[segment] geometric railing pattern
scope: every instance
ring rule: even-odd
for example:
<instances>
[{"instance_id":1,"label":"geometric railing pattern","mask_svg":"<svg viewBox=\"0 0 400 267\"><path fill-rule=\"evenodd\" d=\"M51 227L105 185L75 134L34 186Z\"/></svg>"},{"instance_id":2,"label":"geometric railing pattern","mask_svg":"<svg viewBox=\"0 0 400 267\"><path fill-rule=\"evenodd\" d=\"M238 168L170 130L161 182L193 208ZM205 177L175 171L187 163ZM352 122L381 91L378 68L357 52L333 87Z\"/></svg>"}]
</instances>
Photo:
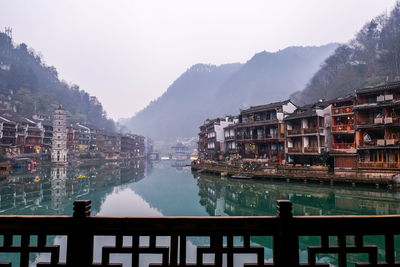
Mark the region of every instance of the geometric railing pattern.
<instances>
[{"instance_id":1,"label":"geometric railing pattern","mask_svg":"<svg viewBox=\"0 0 400 267\"><path fill-rule=\"evenodd\" d=\"M367 254L367 262L356 263L356 266L400 266L400 262L395 262L395 236L400 234L400 216L301 216L297 217L292 215L292 205L290 201L280 200L277 205L278 211L277 216L259 217L90 217L90 201L74 201L74 216L0 216L0 253L17 253L20 266L28 266L32 253L50 253L49 261L37 264L40 266L122 266L122 264L111 263L110 258L115 254L127 255L132 266L143 266L141 256L148 254L157 256L156 262L151 262L151 265L164 266L234 266L237 255L245 254L254 255L253 260L245 265L260 266L330 266L316 261L319 254L337 254L339 267L346 267L348 254ZM300 264L299 238L303 236L316 236L320 238L320 246L307 246L308 262ZM207 237L210 243L205 246L196 246L194 260L188 262L187 242L189 237ZM265 259L265 247L253 243L251 238L260 236L272 238L272 260ZM47 236L66 236L66 254L64 262L60 262L60 247L48 243ZM94 261L95 239L99 236L113 237L113 246L105 245L100 248L100 260ZM384 249L379 252L376 245L367 245L364 241L365 235L379 235L384 237ZM378 253L384 254L384 261L378 262ZM0 266L11 266L11 262L1 262ZM354 242L350 245L345 240L351 236ZM336 243L331 245L330 237L335 237ZM211 257L211 263L204 260L207 255ZM167 241L160 245L160 239ZM147 242L142 242L145 236ZM240 237L239 245L237 237ZM131 242L125 242L127 238Z\"/></svg>"}]
</instances>

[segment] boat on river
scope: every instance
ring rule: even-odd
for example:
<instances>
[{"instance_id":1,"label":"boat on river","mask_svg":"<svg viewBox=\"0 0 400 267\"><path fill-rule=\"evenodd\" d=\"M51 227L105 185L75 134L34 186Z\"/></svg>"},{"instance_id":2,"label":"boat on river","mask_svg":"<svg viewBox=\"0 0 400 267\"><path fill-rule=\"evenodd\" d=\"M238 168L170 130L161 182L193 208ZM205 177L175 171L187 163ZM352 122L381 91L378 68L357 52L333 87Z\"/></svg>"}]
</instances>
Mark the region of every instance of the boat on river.
<instances>
[{"instance_id":1,"label":"boat on river","mask_svg":"<svg viewBox=\"0 0 400 267\"><path fill-rule=\"evenodd\" d=\"M237 179L248 180L253 179L253 176L247 175L248 174L243 174L239 173L239 174L232 175L231 178Z\"/></svg>"}]
</instances>

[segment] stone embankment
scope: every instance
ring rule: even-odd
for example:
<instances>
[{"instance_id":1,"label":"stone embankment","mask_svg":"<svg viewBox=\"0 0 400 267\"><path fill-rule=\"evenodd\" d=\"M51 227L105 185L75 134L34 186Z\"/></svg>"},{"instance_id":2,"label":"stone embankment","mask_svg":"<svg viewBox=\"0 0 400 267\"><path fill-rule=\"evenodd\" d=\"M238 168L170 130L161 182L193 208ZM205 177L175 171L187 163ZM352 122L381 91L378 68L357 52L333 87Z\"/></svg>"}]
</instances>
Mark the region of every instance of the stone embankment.
<instances>
[{"instance_id":1,"label":"stone embankment","mask_svg":"<svg viewBox=\"0 0 400 267\"><path fill-rule=\"evenodd\" d=\"M242 162L233 164L209 162L210 163L197 163L193 162L191 165L192 170L198 172L215 174L235 178L233 177L271 180L275 179L286 180L287 182L296 181L306 183L311 182L325 184L347 184L352 186L361 185L372 185L376 187L391 188L400 188L400 176L398 172L379 170L356 170L338 169L333 171L329 171L328 167L322 166L304 166L300 167L294 166L265 166L256 162Z\"/></svg>"}]
</instances>

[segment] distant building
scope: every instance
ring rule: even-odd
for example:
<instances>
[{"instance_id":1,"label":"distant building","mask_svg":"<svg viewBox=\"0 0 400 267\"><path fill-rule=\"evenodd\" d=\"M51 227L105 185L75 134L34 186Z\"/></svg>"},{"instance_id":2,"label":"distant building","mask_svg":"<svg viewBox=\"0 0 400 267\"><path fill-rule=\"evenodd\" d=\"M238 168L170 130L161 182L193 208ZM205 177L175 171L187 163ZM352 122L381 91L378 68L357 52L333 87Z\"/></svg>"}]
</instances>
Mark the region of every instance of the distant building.
<instances>
[{"instance_id":1,"label":"distant building","mask_svg":"<svg viewBox=\"0 0 400 267\"><path fill-rule=\"evenodd\" d=\"M198 133L199 139L197 143L198 145L198 157L200 160L204 160L206 156L207 144L207 137L206 128L205 124L204 124L200 126L200 132Z\"/></svg>"},{"instance_id":2,"label":"distant building","mask_svg":"<svg viewBox=\"0 0 400 267\"><path fill-rule=\"evenodd\" d=\"M320 102L299 107L295 112L284 119L286 127L286 149L289 163L312 165L321 165L321 155L324 153L329 151L331 134L330 130L331 120L331 103L326 101L318 101Z\"/></svg>"},{"instance_id":3,"label":"distant building","mask_svg":"<svg viewBox=\"0 0 400 267\"><path fill-rule=\"evenodd\" d=\"M356 100L354 96L347 96L349 97L339 98L333 101L331 109L332 125L331 129L332 137L332 147L330 153L334 158L334 162L335 168L342 169L357 169L357 152L355 138L355 126L356 128L354 110L355 100Z\"/></svg>"},{"instance_id":4,"label":"distant building","mask_svg":"<svg viewBox=\"0 0 400 267\"><path fill-rule=\"evenodd\" d=\"M201 138L204 133L205 135L201 141L206 143L206 147L204 151L202 151L200 146L204 145L199 142L199 155L200 159L217 160L221 159L225 151L225 147L224 144L225 140L224 133L224 128L237 122L236 118L232 116L228 116L224 118L218 118L211 120L206 120L203 125L200 129L201 131L199 135Z\"/></svg>"},{"instance_id":5,"label":"distant building","mask_svg":"<svg viewBox=\"0 0 400 267\"><path fill-rule=\"evenodd\" d=\"M400 82L394 82L373 88L358 89L356 92L357 98L357 104L354 108L356 116L356 143L359 156L358 168L363 169L375 169L400 170Z\"/></svg>"},{"instance_id":6,"label":"distant building","mask_svg":"<svg viewBox=\"0 0 400 267\"><path fill-rule=\"evenodd\" d=\"M177 143L177 144L171 147L172 153L172 159L175 160L185 160L190 159L190 154L189 147L186 146L181 143Z\"/></svg>"},{"instance_id":7,"label":"distant building","mask_svg":"<svg viewBox=\"0 0 400 267\"><path fill-rule=\"evenodd\" d=\"M61 106L55 110L53 118L53 138L52 142L51 161L55 163L67 163L67 151L68 153L67 144L67 138L66 115L66 111Z\"/></svg>"},{"instance_id":8,"label":"distant building","mask_svg":"<svg viewBox=\"0 0 400 267\"><path fill-rule=\"evenodd\" d=\"M224 148L225 154L232 155L237 155L238 153L236 135L236 124L232 124L224 128Z\"/></svg>"},{"instance_id":9,"label":"distant building","mask_svg":"<svg viewBox=\"0 0 400 267\"><path fill-rule=\"evenodd\" d=\"M52 147L53 131L53 125L51 121L49 120L44 120L42 124L43 124L43 129L44 131L43 136L43 140L42 151L45 152L50 152Z\"/></svg>"},{"instance_id":10,"label":"distant building","mask_svg":"<svg viewBox=\"0 0 400 267\"><path fill-rule=\"evenodd\" d=\"M251 107L245 110L242 110L239 116L239 123L236 127L236 141L238 145L239 154L244 158L250 158L265 159L272 163L277 163L281 164L285 159L285 130L284 119L296 110L296 106L289 100L278 102L257 106Z\"/></svg>"}]
</instances>

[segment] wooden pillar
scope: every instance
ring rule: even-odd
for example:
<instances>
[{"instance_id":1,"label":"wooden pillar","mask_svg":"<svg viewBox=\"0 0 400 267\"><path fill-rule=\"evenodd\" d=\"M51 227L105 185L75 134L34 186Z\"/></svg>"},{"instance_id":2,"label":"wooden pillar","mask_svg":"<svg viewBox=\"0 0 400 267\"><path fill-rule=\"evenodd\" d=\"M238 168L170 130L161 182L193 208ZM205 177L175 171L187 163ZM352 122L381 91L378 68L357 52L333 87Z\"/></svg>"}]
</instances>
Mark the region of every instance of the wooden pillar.
<instances>
[{"instance_id":1,"label":"wooden pillar","mask_svg":"<svg viewBox=\"0 0 400 267\"><path fill-rule=\"evenodd\" d=\"M279 230L278 234L274 236L274 249L273 254L274 262L275 266L298 266L299 262L298 242L298 238L295 233L295 225L293 221L292 207L292 203L288 200L277 200L277 208L278 212L277 216L280 220L279 225Z\"/></svg>"},{"instance_id":2,"label":"wooden pillar","mask_svg":"<svg viewBox=\"0 0 400 267\"><path fill-rule=\"evenodd\" d=\"M74 202L74 208L73 219L74 229L72 233L68 235L67 252L67 266L91 266L93 259L93 235L89 235L90 229L90 225L87 220L90 216L91 200L79 200Z\"/></svg>"}]
</instances>

